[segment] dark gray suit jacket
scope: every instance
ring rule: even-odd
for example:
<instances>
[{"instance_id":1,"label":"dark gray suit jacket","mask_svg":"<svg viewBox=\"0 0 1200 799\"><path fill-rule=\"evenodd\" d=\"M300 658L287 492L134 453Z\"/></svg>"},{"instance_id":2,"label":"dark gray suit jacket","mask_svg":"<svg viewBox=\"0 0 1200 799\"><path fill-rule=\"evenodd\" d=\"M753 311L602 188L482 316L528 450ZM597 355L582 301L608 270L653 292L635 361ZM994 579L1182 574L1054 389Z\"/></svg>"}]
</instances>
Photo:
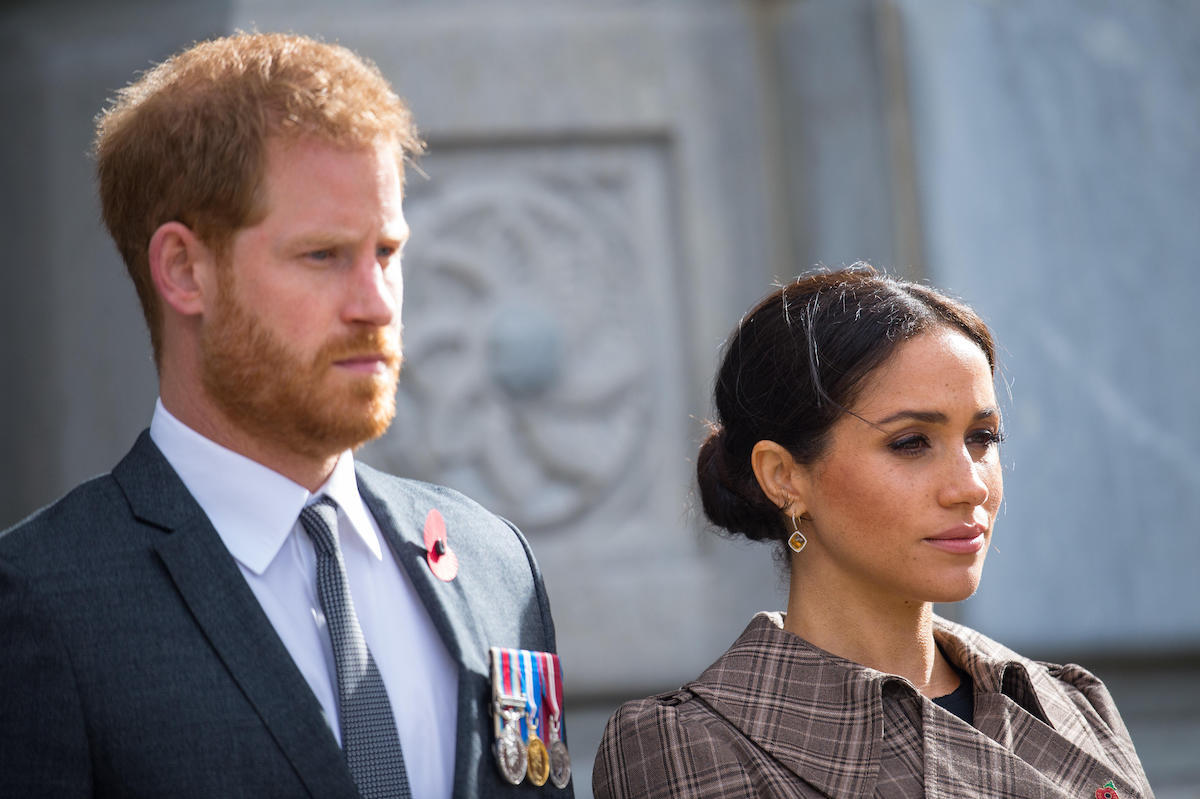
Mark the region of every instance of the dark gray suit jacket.
<instances>
[{"instance_id":1,"label":"dark gray suit jacket","mask_svg":"<svg viewBox=\"0 0 1200 799\"><path fill-rule=\"evenodd\" d=\"M214 529L146 432L112 473L83 484L61 500L0 535L0 797L311 797L323 799L358 796L321 708ZM359 489L396 558L411 580L460 670L454 797L569 796L571 791L508 785L500 779L490 751L491 729L487 650L490 645L554 651L554 631L542 579L525 541L514 528L450 489L392 477L359 465ZM435 579L424 560L423 527L427 512L439 508L461 566L452 583Z\"/></svg>"}]
</instances>

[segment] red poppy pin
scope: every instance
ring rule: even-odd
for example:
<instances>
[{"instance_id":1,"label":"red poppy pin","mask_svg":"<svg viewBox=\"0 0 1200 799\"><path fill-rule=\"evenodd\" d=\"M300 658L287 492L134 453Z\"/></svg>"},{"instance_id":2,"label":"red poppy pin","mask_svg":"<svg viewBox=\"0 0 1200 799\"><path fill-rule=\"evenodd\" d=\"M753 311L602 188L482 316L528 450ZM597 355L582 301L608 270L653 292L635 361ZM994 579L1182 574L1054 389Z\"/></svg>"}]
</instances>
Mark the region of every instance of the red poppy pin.
<instances>
[{"instance_id":1,"label":"red poppy pin","mask_svg":"<svg viewBox=\"0 0 1200 799\"><path fill-rule=\"evenodd\" d=\"M447 542L447 531L445 521L441 513L436 508L430 510L426 518L424 528L424 541L427 562L431 570L436 577L446 582L452 581L458 573L458 558Z\"/></svg>"},{"instance_id":2,"label":"red poppy pin","mask_svg":"<svg viewBox=\"0 0 1200 799\"><path fill-rule=\"evenodd\" d=\"M1111 779L1102 787L1097 789L1095 793L1095 799L1120 799L1118 793L1116 792L1114 783Z\"/></svg>"}]
</instances>

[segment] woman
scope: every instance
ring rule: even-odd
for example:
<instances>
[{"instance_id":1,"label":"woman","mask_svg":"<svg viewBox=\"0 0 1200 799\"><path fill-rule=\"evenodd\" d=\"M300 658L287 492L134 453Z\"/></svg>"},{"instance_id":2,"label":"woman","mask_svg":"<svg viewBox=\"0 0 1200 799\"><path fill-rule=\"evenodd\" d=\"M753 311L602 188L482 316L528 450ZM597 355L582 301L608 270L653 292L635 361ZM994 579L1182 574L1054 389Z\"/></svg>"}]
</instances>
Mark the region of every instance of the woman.
<instances>
[{"instance_id":1,"label":"woman","mask_svg":"<svg viewBox=\"0 0 1200 799\"><path fill-rule=\"evenodd\" d=\"M1131 741L1105 687L1082 667L1038 664L965 627L935 617L931 604L966 599L976 590L1002 495L1001 422L993 385L995 354L989 329L971 309L926 287L881 276L868 267L802 277L768 296L743 319L729 342L715 385L717 420L698 457L698 477L705 515L730 533L778 543L791 569L787 614L760 613L728 651L696 680L677 691L624 705L608 722L595 766L593 785L596 797L1121 797L1153 796Z\"/></svg>"}]
</instances>

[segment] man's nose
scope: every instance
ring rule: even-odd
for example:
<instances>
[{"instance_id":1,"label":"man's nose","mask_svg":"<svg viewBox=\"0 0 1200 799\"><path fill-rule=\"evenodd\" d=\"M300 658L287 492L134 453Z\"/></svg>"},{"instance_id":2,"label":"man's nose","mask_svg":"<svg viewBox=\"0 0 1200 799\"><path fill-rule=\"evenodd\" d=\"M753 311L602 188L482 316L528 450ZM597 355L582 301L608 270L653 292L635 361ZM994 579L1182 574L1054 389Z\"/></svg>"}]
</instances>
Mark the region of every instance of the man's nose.
<instances>
[{"instance_id":1,"label":"man's nose","mask_svg":"<svg viewBox=\"0 0 1200 799\"><path fill-rule=\"evenodd\" d=\"M372 255L361 258L351 272L351 283L348 288L344 312L345 321L369 324L375 326L388 326L396 319L399 306L399 288L394 284L390 266L386 267Z\"/></svg>"}]
</instances>

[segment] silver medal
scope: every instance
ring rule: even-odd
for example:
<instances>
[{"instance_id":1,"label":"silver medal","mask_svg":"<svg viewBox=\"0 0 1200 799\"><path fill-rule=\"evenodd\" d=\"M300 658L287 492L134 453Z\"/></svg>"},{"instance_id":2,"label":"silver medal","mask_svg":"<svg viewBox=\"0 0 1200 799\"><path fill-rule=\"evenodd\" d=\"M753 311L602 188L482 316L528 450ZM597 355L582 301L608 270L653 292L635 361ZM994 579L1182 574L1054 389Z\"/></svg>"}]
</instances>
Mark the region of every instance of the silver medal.
<instances>
[{"instance_id":1,"label":"silver medal","mask_svg":"<svg viewBox=\"0 0 1200 799\"><path fill-rule=\"evenodd\" d=\"M506 651L493 646L489 652L491 663L493 734L493 750L498 769L506 781L518 786L524 779L528 765L527 751L518 724L524 715L526 704L525 696L520 692L520 681L510 671L507 675L503 658ZM506 681L516 690L515 694L505 693L504 686Z\"/></svg>"},{"instance_id":2,"label":"silver medal","mask_svg":"<svg viewBox=\"0 0 1200 799\"><path fill-rule=\"evenodd\" d=\"M519 785L525 777L528 765L526 749L517 724L520 715L510 715L505 712L503 727L495 742L495 754L498 767L502 775L510 784Z\"/></svg>"}]
</instances>

